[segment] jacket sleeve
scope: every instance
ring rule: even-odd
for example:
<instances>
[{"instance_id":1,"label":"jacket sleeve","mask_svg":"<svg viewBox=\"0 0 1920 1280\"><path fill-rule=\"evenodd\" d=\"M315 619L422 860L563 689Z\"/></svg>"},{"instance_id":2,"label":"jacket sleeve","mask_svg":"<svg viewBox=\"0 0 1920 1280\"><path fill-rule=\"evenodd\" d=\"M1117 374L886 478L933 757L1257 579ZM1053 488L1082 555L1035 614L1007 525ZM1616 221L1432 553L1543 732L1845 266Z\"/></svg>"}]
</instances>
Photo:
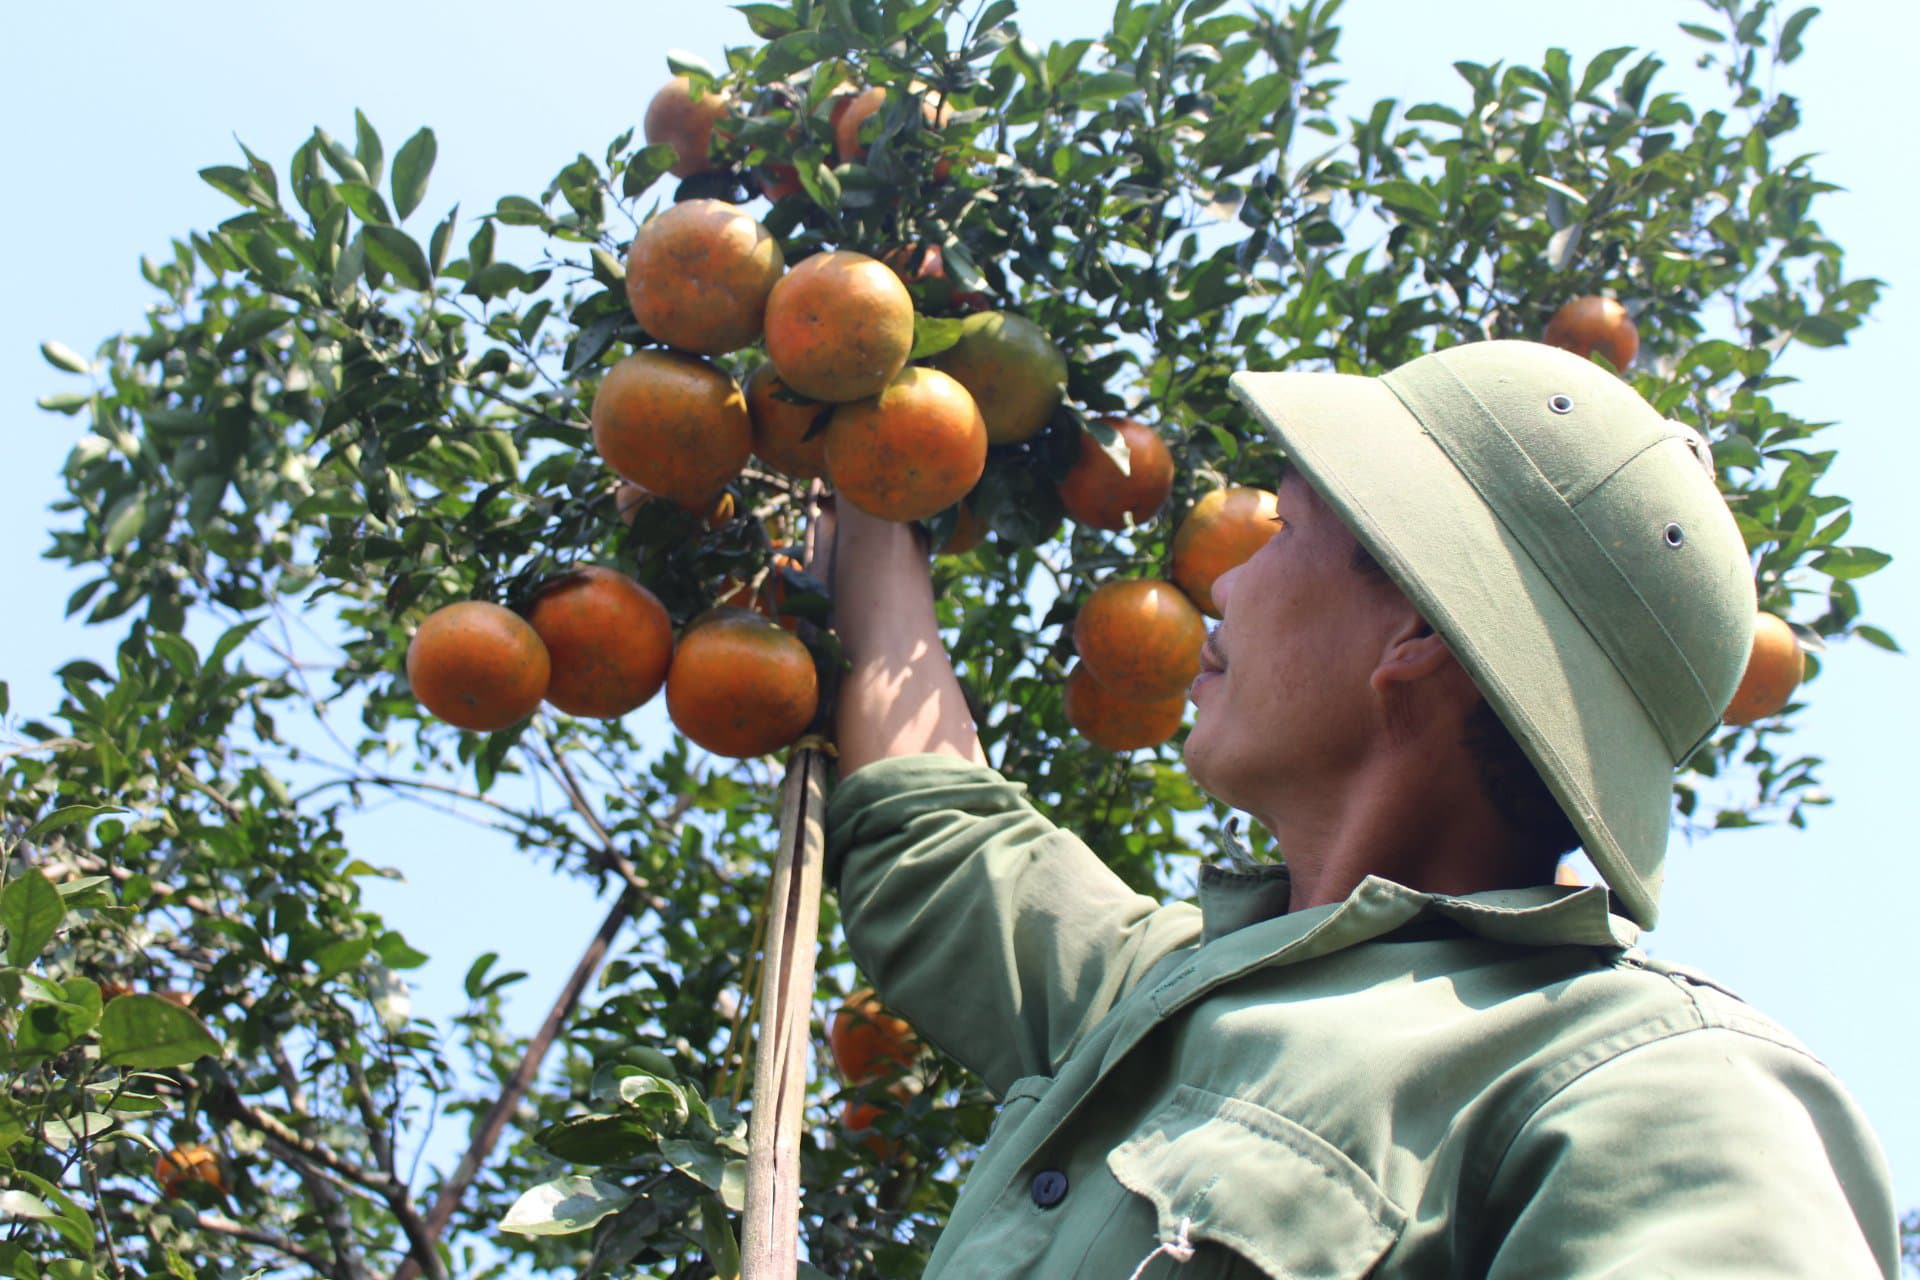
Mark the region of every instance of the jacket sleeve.
<instances>
[{"instance_id":1,"label":"jacket sleeve","mask_svg":"<svg viewBox=\"0 0 1920 1280\"><path fill-rule=\"evenodd\" d=\"M939 756L910 756L870 764L839 784L829 806L826 875L838 886L842 919L854 958L890 1007L913 1023L922 1035L979 1074L997 1094L1022 1076L1050 1074L1075 1043L1160 959L1200 938L1200 912L1190 904L1163 906L1129 889L1079 839L1043 818L1026 799L1025 789L986 767Z\"/></svg>"},{"instance_id":2,"label":"jacket sleeve","mask_svg":"<svg viewBox=\"0 0 1920 1280\"><path fill-rule=\"evenodd\" d=\"M1830 1071L1803 1050L1735 1029L1710 1027L1674 1034L1619 1054L1581 1075L1539 1109L1515 1139L1492 1187L1488 1218L1495 1235L1489 1280L1570 1280L1619 1276L1783 1278L1895 1277L1898 1269L1897 1227L1890 1182L1881 1152L1862 1115Z\"/></svg>"}]
</instances>

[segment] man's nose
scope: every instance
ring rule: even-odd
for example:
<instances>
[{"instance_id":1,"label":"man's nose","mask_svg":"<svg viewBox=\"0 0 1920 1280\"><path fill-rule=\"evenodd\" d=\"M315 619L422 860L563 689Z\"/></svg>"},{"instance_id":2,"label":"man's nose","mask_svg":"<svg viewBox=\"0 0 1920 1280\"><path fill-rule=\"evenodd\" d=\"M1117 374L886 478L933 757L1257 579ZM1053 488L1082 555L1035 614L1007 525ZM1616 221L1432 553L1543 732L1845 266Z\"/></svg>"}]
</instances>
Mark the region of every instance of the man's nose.
<instances>
[{"instance_id":1,"label":"man's nose","mask_svg":"<svg viewBox=\"0 0 1920 1280\"><path fill-rule=\"evenodd\" d=\"M1235 566L1216 577L1211 588L1213 600L1216 611L1223 615L1227 607L1227 600L1233 584L1238 578L1242 566Z\"/></svg>"}]
</instances>

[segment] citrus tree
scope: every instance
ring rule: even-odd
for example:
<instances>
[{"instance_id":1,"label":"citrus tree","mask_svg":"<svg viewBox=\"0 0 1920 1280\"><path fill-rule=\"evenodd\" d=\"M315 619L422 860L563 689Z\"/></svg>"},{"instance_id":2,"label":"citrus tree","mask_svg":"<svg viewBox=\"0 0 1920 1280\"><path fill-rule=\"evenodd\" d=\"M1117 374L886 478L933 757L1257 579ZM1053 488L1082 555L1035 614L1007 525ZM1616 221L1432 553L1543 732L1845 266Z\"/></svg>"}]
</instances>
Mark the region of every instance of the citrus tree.
<instances>
[{"instance_id":1,"label":"citrus tree","mask_svg":"<svg viewBox=\"0 0 1920 1280\"><path fill-rule=\"evenodd\" d=\"M46 357L74 381L40 403L78 425L50 552L85 575L67 608L120 637L113 664L68 663L60 706L15 724L0 770L4 790L0 1266L16 1276L732 1274L778 751L820 722L838 667L823 585L804 570L810 506L821 493L927 527L942 621L990 758L1133 883L1152 890L1238 835L1177 767L1180 691L1152 678L1189 660L1216 575L1255 542L1282 461L1235 408L1225 386L1236 369L1379 371L1434 348L1492 337L1548 338L1590 354L1712 441L1720 482L1750 545L1763 610L1750 701L1677 775L1674 821L1707 828L1809 818L1820 764L1793 745L1796 682L1833 640L1894 641L1862 621L1858 584L1888 557L1848 541L1849 502L1827 486L1828 431L1775 403L1799 347L1841 345L1877 299L1814 219L1825 185L1791 145L1800 105L1782 90L1812 14L1760 0L1707 0L1684 27L1709 77L1677 92L1657 55L1619 48L1580 65L1553 49L1535 66L1462 63L1448 100L1342 111L1333 0L1269 9L1215 0L1119 1L1109 30L1045 46L1023 36L1012 0L797 0L740 5L756 40L712 58L673 54L644 120L563 160L547 189L467 211L427 203L436 142L423 128L390 154L371 122L313 135L279 168L251 151L201 172L236 211L143 266L156 298L144 323L84 354L49 342ZM992 1112L987 1094L857 987L828 902L816 1003L824 1028L804 1150L803 1255L831 1275L916 1275ZM607 903L564 992L535 1036L510 1035L500 1016L512 955L474 958L460 1015L437 1023L412 1012L404 974L427 960L361 893L383 870L343 834L358 807L391 800L485 823ZM416 1170L408 1153L433 1123L463 1127L468 1151L454 1167ZM626 713L664 685L673 731Z\"/></svg>"}]
</instances>

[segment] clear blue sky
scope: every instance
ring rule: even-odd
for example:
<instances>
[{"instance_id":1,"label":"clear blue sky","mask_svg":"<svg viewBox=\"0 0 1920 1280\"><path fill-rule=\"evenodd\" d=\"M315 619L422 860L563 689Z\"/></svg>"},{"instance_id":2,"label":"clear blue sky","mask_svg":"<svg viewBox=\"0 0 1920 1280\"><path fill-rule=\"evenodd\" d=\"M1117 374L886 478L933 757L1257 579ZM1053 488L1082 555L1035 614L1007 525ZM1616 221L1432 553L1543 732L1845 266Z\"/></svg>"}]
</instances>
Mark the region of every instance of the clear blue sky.
<instances>
[{"instance_id":1,"label":"clear blue sky","mask_svg":"<svg viewBox=\"0 0 1920 1280\"><path fill-rule=\"evenodd\" d=\"M75 578L39 559L76 421L37 412L34 398L76 385L41 362L36 344L50 336L86 352L104 335L136 326L151 297L136 268L141 253L163 254L170 237L226 218L232 207L195 176L200 166L238 161L235 135L279 167L315 123L349 138L356 105L381 129L389 154L420 124L436 129L440 160L416 223L427 228L457 201L470 216L504 193L537 193L560 165L637 121L675 46L710 56L748 36L737 15L714 0L525 7L484 0L457 8L347 0L319 8L199 0L182 7L114 1L84 8L25 6L9 20L0 67L12 196L0 203L0 238L16 255L0 332L0 401L7 463L0 471L1 575L14 619L0 656L17 718L47 714L57 698L50 671L74 656L104 654L113 638L60 620ZM1662 958L1702 968L1786 1024L1835 1068L1861 1101L1887 1147L1902 1205L1920 1203L1920 1113L1911 1102L1916 1040L1910 1008L1920 971L1920 843L1908 805L1920 694L1914 663L1854 644L1831 653L1802 722L1804 748L1823 757L1836 806L1815 816L1811 830L1737 833L1672 850L1664 922L1649 944ZM1856 272L1893 284L1876 320L1848 350L1793 356L1803 386L1784 397L1806 417L1838 421L1833 487L1857 500L1854 536L1899 558L1866 586L1873 620L1920 646L1920 528L1911 372L1920 324L1910 109L1919 21L1910 5L1830 0L1783 86L1803 100L1799 150L1822 153L1817 172L1847 188L1818 211ZM448 819L392 810L356 824L358 856L405 869L407 884L379 887L378 904L435 962L414 976L421 1011L438 1017L454 1010L461 975L475 953L495 948L532 973L512 1010L523 1031L537 1021L602 912L580 887L555 884L532 862ZM1706 11L1682 0L1624 0L1608 5L1540 5L1537 0L1347 0L1343 42L1353 113L1376 98L1459 100L1452 60L1534 59L1555 43L1583 59L1618 43L1670 52L1680 78L1695 46L1674 25ZM1034 0L1023 17L1030 32L1046 40L1102 31L1111 9L1081 0Z\"/></svg>"}]
</instances>

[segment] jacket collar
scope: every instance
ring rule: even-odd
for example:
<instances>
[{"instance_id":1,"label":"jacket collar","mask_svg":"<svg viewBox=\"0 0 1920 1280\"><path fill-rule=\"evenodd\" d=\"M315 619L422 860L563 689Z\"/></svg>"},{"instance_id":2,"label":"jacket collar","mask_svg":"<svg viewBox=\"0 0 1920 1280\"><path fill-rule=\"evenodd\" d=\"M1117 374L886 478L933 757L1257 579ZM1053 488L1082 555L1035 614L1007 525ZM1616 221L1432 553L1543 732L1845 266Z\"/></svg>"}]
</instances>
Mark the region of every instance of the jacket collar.
<instances>
[{"instance_id":1,"label":"jacket collar","mask_svg":"<svg viewBox=\"0 0 1920 1280\"><path fill-rule=\"evenodd\" d=\"M1298 923L1321 940L1316 952L1357 944L1420 920L1444 919L1487 939L1522 946L1589 945L1625 950L1636 945L1640 931L1632 922L1609 911L1609 895L1601 885L1581 888L1549 885L1458 895L1429 894L1381 877L1369 876L1343 902L1300 912ZM1290 876L1284 865L1263 865L1240 869L1210 866L1202 868L1198 894L1205 944L1256 924L1287 916L1291 892Z\"/></svg>"}]
</instances>

